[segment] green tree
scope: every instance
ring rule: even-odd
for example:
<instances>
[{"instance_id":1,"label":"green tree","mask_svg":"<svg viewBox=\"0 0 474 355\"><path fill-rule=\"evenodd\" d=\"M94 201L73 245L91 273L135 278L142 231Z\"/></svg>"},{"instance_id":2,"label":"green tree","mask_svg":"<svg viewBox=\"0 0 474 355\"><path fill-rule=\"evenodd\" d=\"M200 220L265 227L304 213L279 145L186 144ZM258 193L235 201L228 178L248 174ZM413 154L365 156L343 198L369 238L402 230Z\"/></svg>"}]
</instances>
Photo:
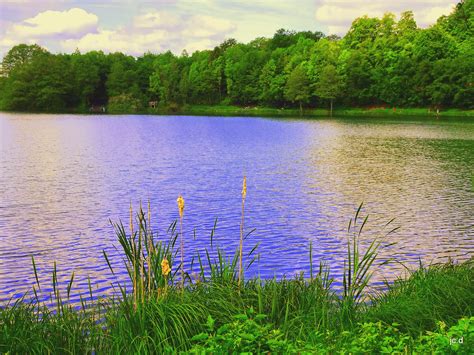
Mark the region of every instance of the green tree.
<instances>
[{"instance_id":1,"label":"green tree","mask_svg":"<svg viewBox=\"0 0 474 355\"><path fill-rule=\"evenodd\" d=\"M1 67L1 75L8 76L14 69L25 65L32 61L35 57L39 55L46 54L47 52L46 50L36 44L30 45L23 44L19 44L11 48L8 52L3 59Z\"/></svg>"},{"instance_id":2,"label":"green tree","mask_svg":"<svg viewBox=\"0 0 474 355\"><path fill-rule=\"evenodd\" d=\"M262 70L259 79L259 94L260 92L259 100L263 103L268 105L272 105L281 104L284 100L284 93L286 78L283 73L278 73L278 69L276 64L274 60L270 59L265 65Z\"/></svg>"},{"instance_id":3,"label":"green tree","mask_svg":"<svg viewBox=\"0 0 474 355\"><path fill-rule=\"evenodd\" d=\"M74 74L74 89L77 102L81 111L87 111L92 105L105 105L107 102L106 81L108 69L108 64L106 55L100 51L94 51L83 54L77 51L71 55L71 67Z\"/></svg>"},{"instance_id":4,"label":"green tree","mask_svg":"<svg viewBox=\"0 0 474 355\"><path fill-rule=\"evenodd\" d=\"M3 93L4 97L3 105L7 110L43 112L58 112L67 111L74 107L75 102L74 98L73 76L68 57L63 55L53 55L47 53L33 57L29 63L20 66L11 71Z\"/></svg>"},{"instance_id":5,"label":"green tree","mask_svg":"<svg viewBox=\"0 0 474 355\"><path fill-rule=\"evenodd\" d=\"M341 91L341 81L336 69L333 65L329 64L322 71L318 82L316 86L316 95L321 98L330 100L330 116L332 116L333 108L333 101L340 95Z\"/></svg>"},{"instance_id":6,"label":"green tree","mask_svg":"<svg viewBox=\"0 0 474 355\"><path fill-rule=\"evenodd\" d=\"M106 85L108 96L110 97L128 93L132 93L137 97L138 83L136 82L135 61L133 57L125 55L121 53L114 53L109 55L108 58L110 65L110 70L107 77Z\"/></svg>"},{"instance_id":7,"label":"green tree","mask_svg":"<svg viewBox=\"0 0 474 355\"><path fill-rule=\"evenodd\" d=\"M291 73L288 78L285 89L285 96L289 101L294 102L298 102L300 110L300 115L302 115L303 109L303 103L307 103L311 95L309 81L307 77L306 72L303 66L297 66Z\"/></svg>"}]
</instances>

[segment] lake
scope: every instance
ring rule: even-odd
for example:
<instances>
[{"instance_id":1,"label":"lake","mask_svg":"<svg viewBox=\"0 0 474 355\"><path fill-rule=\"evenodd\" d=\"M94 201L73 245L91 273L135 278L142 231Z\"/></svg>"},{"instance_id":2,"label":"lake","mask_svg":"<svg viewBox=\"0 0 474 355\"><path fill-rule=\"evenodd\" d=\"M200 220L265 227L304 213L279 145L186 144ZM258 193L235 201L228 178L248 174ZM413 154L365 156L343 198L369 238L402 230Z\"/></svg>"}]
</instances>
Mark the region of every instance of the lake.
<instances>
[{"instance_id":1,"label":"lake","mask_svg":"<svg viewBox=\"0 0 474 355\"><path fill-rule=\"evenodd\" d=\"M388 119L280 119L233 117L39 115L0 113L0 302L19 297L36 283L30 259L35 257L44 296L51 290L51 271L55 260L63 286L75 271L74 300L88 293L87 280L89 276L97 296L111 293L111 282L124 279L124 268L120 269L121 255L113 246L118 246L110 221L122 220L127 227L130 201L136 212L141 200L145 208L149 199L152 211L152 227L162 240L167 240L166 228L178 217L176 199L180 193L185 198L184 227L186 262L189 269L192 256L210 246L210 231L218 217L214 242L230 254L238 246L241 203L242 177L246 174L248 187L246 204L245 231L255 230L244 243L247 253L258 242L259 262L255 262L247 272L247 276L282 277L309 271L309 244L312 240L315 266L320 260L329 264L337 286L340 282L346 250L347 225L360 203L364 201L363 215L369 214L369 221L360 241L365 245L380 233L384 224L394 218L393 226L400 229L388 237L386 243L397 243L381 250L380 261L392 257L409 267L452 259L462 261L472 256L474 251L474 120ZM404 268L397 262L378 268L373 285L401 276ZM119 271L117 278L111 276L101 250L106 250Z\"/></svg>"}]
</instances>

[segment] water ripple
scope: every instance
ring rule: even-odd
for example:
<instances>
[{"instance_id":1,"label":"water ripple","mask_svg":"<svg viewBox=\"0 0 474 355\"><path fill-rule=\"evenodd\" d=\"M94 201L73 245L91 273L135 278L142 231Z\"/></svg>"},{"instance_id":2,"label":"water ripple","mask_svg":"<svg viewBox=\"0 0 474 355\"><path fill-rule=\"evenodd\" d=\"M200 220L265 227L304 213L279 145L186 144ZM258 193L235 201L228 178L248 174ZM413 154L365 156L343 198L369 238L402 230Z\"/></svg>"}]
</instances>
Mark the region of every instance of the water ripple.
<instances>
[{"instance_id":1,"label":"water ripple","mask_svg":"<svg viewBox=\"0 0 474 355\"><path fill-rule=\"evenodd\" d=\"M152 226L162 240L167 240L167 226L177 218L176 197L180 192L186 199L185 223L186 267L190 269L192 256L210 246L209 236L216 217L218 221L214 244L220 246L230 255L238 245L240 214L240 195L242 174L248 175L248 194L246 208L246 231L257 228L244 246L247 253L258 242L259 263L254 264L248 274L269 277L291 276L309 270L309 241L313 242L314 265L327 261L339 286L346 249L347 223L361 201L365 203L364 213L370 213L368 228L362 237L363 246L380 233L380 227L393 217L400 230L388 240L397 244L381 250L381 260L392 257L414 268L421 258L424 263L471 258L474 250L474 194L473 190L474 122L373 120L278 120L251 118L119 116L24 115L0 114L0 302L19 297L36 283L30 257L35 257L44 300L52 289L51 284L53 261L58 264L60 289L64 292L72 272L76 275L71 302L79 302L80 296L87 297L89 276L96 296L113 294L112 283L126 280L126 270L120 266L122 255L114 247L117 243L109 220L128 222L128 206L131 200L137 209L140 200L152 202ZM390 264L378 269L373 285L381 285L384 279L392 280L404 273L400 264ZM117 277L111 276L101 251L106 249L117 272Z\"/></svg>"}]
</instances>

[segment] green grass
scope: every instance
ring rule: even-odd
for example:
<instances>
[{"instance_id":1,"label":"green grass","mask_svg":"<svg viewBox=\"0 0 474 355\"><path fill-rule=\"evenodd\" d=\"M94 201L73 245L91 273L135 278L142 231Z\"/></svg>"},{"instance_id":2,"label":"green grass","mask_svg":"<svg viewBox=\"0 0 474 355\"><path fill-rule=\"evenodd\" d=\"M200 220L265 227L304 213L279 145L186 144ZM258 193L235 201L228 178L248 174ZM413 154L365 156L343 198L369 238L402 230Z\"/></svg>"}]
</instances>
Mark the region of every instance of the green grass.
<instances>
[{"instance_id":1,"label":"green grass","mask_svg":"<svg viewBox=\"0 0 474 355\"><path fill-rule=\"evenodd\" d=\"M364 320L373 321L395 322L400 324L400 329L411 334L418 334L426 330L430 330L436 328L436 321L442 320L448 324L453 324L463 316L474 314L473 296L474 292L474 275L472 261L460 265L451 263L436 265L427 268L421 267L410 275L409 279L399 279L393 284L389 286L389 292L383 293L374 299L372 305L365 311Z\"/></svg>"},{"instance_id":2,"label":"green grass","mask_svg":"<svg viewBox=\"0 0 474 355\"><path fill-rule=\"evenodd\" d=\"M227 105L187 105L183 107L176 107L172 110L165 108L149 109L148 113L163 114L173 114L203 116L247 116L270 117L300 117L299 109L295 108L278 108L254 106L247 106L247 107ZM333 113L333 117L349 117L353 116L374 117L403 117L408 116L436 118L436 113L425 108L388 108L336 108ZM447 117L474 117L474 110L444 109L440 113L440 118ZM329 112L328 108L305 108L303 114L304 117L329 117Z\"/></svg>"},{"instance_id":3,"label":"green grass","mask_svg":"<svg viewBox=\"0 0 474 355\"><path fill-rule=\"evenodd\" d=\"M139 109L133 108L114 107L108 110L105 114L141 115L139 114L172 115L209 116L217 116L272 117L281 117L296 118L301 117L300 112L298 108L281 108L257 106L248 106L226 105L219 104L215 105L185 105L181 106L174 104L172 105L154 108L143 108ZM424 108L398 108L394 109L390 107L386 108L374 107L336 107L333 112L333 117L372 117L376 118L393 117L404 117L437 118L435 111ZM474 110L465 110L453 108L441 109L439 118L460 117L474 117ZM304 108L302 117L309 118L326 118L330 116L329 107L319 107L317 108ZM91 114L88 109L78 108L77 109L64 112L54 112L58 114L62 113Z\"/></svg>"},{"instance_id":4,"label":"green grass","mask_svg":"<svg viewBox=\"0 0 474 355\"><path fill-rule=\"evenodd\" d=\"M78 310L68 306L57 288L57 278L54 270L52 299L57 306L48 308L39 302L30 303L21 300L0 309L0 353L170 353L177 352L206 353L253 352L294 353L390 353L394 352L441 353L459 352L468 354L474 339L474 279L474 259L460 264L450 263L420 268L405 279L399 279L380 294L369 293L368 288L375 265L379 265L377 255L385 236L395 231L387 224L387 232L365 248L359 245L359 238L368 219L360 217L360 207L348 227L347 256L342 293L335 292L330 268L322 263L313 268L311 244L308 263L312 265L310 274L287 279L247 279L239 286L237 269L240 251L229 257L214 244L217 257L213 260L209 249L195 261L201 269L197 276L186 274L186 286L181 288L181 270L175 246L178 235L175 221L169 229L170 239L168 243L156 242L142 210L137 217L133 233L128 233L120 222L114 225L134 290L127 292L122 288L122 299L106 299L84 305ZM161 262L165 256L171 266L171 273L163 276ZM451 338L462 339L462 344L450 344ZM255 249L247 257L252 260Z\"/></svg>"}]
</instances>

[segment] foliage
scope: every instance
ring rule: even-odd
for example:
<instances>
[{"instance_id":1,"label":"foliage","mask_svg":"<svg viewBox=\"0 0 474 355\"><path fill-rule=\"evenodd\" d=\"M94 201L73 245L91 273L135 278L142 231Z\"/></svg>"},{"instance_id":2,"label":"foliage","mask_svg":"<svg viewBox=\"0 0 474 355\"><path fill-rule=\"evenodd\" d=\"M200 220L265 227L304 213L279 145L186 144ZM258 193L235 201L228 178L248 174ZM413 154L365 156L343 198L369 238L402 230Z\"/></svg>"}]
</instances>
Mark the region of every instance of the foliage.
<instances>
[{"instance_id":1,"label":"foliage","mask_svg":"<svg viewBox=\"0 0 474 355\"><path fill-rule=\"evenodd\" d=\"M284 334L278 329L274 329L271 323L265 321L267 316L263 314L256 314L253 308L249 308L244 314L235 315L232 322L224 324L215 330L215 320L209 315L206 323L207 331L195 335L191 340L197 344L190 349L190 353L210 353L253 352L262 353L266 352L285 353L290 353L296 350L294 346L284 338Z\"/></svg>"},{"instance_id":2,"label":"foliage","mask_svg":"<svg viewBox=\"0 0 474 355\"><path fill-rule=\"evenodd\" d=\"M474 0L461 0L450 15L440 17L435 25L425 29L418 28L411 11L402 12L398 22L393 14L387 13L381 18L363 16L354 20L346 35L341 39L336 36L326 36L320 32L279 30L270 38L258 38L245 44L230 38L212 50L195 51L191 56L185 51L178 56L168 51L160 54L147 53L137 58L119 53L106 54L97 52L52 55L37 45L22 44L13 47L3 59L0 86L0 109L19 111L75 111L88 112L90 107L106 105L111 98L124 96L138 98L141 107L147 107L150 101L157 101L159 107L174 107L176 111L187 105L217 105L221 103L247 107L256 105L282 109L297 106L317 107L329 100L341 106L422 107L474 109L473 75L474 71ZM134 113L134 104L126 111Z\"/></svg>"},{"instance_id":3,"label":"foliage","mask_svg":"<svg viewBox=\"0 0 474 355\"><path fill-rule=\"evenodd\" d=\"M5 76L9 76L12 71L20 67L29 63L34 60L36 56L47 53L47 51L36 44L32 45L21 44L13 47L10 50L3 59L1 67L1 74Z\"/></svg>"},{"instance_id":4,"label":"foliage","mask_svg":"<svg viewBox=\"0 0 474 355\"><path fill-rule=\"evenodd\" d=\"M119 94L121 95L114 96L109 98L108 109L110 113L135 113L141 111L142 107L140 100L134 97L130 94Z\"/></svg>"},{"instance_id":5,"label":"foliage","mask_svg":"<svg viewBox=\"0 0 474 355\"><path fill-rule=\"evenodd\" d=\"M304 69L300 66L297 66L291 73L288 78L285 90L285 97L292 102L298 102L300 105L300 110L303 103L307 102L310 96L310 91L309 82Z\"/></svg>"}]
</instances>

